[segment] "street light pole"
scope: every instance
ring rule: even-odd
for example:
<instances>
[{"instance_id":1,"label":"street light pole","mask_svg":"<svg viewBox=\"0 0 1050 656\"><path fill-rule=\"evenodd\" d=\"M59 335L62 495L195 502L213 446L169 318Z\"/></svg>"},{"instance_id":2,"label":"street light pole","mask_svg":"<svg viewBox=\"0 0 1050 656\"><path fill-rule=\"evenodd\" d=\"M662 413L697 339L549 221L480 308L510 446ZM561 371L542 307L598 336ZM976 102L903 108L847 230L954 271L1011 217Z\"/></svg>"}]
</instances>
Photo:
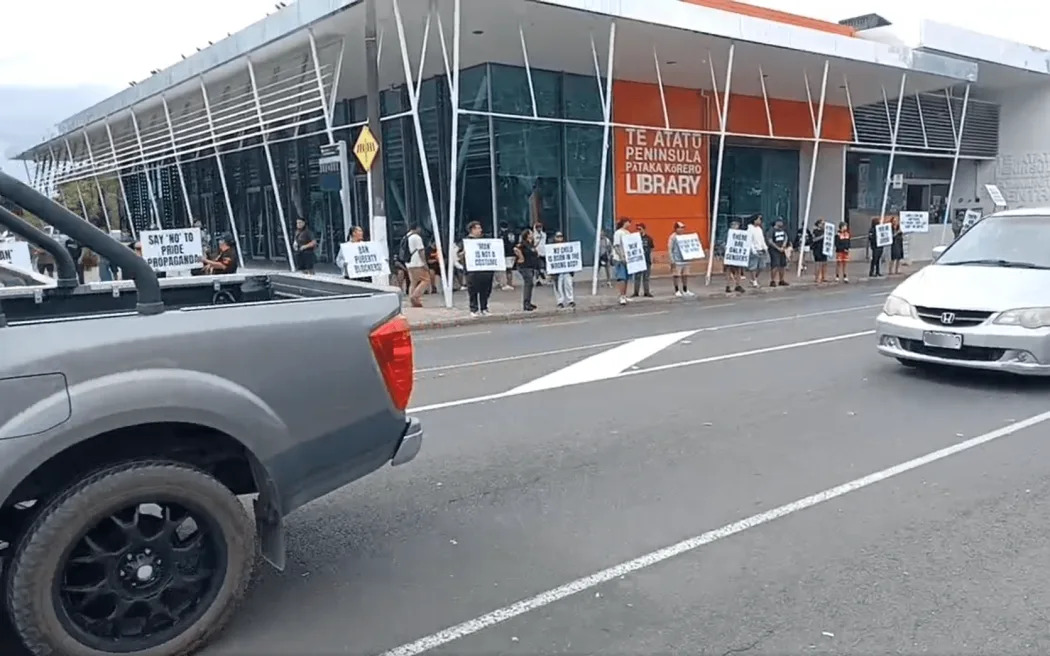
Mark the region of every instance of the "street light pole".
<instances>
[{"instance_id":1,"label":"street light pole","mask_svg":"<svg viewBox=\"0 0 1050 656\"><path fill-rule=\"evenodd\" d=\"M377 12L375 0L365 0L365 59L368 126L379 145L378 150L370 171L371 185L371 203L372 217L378 217L383 224L381 232L386 236L385 181L383 162L384 157L382 136L378 62ZM369 239L377 239L375 225Z\"/></svg>"}]
</instances>

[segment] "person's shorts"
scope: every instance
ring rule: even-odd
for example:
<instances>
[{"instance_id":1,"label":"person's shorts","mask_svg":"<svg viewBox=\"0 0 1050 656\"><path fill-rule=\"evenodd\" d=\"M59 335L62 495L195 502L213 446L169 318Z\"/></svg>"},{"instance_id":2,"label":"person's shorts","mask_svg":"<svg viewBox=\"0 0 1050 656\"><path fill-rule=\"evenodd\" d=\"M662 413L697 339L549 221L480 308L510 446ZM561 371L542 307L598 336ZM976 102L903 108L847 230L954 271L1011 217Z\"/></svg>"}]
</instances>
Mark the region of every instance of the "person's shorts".
<instances>
[{"instance_id":1,"label":"person's shorts","mask_svg":"<svg viewBox=\"0 0 1050 656\"><path fill-rule=\"evenodd\" d=\"M430 272L428 267L408 267L408 270L410 282L413 287L423 281L429 281L430 277Z\"/></svg>"},{"instance_id":2,"label":"person's shorts","mask_svg":"<svg viewBox=\"0 0 1050 656\"><path fill-rule=\"evenodd\" d=\"M823 263L828 261L828 257L824 253L822 246L817 248L816 248L811 251L814 262L819 263Z\"/></svg>"},{"instance_id":3,"label":"person's shorts","mask_svg":"<svg viewBox=\"0 0 1050 656\"><path fill-rule=\"evenodd\" d=\"M770 266L773 269L782 269L787 267L788 263L787 254L781 251L775 250L769 250Z\"/></svg>"},{"instance_id":4,"label":"person's shorts","mask_svg":"<svg viewBox=\"0 0 1050 656\"><path fill-rule=\"evenodd\" d=\"M840 251L836 253L836 261L841 263L845 263L849 261L850 257L849 251Z\"/></svg>"},{"instance_id":5,"label":"person's shorts","mask_svg":"<svg viewBox=\"0 0 1050 656\"><path fill-rule=\"evenodd\" d=\"M690 273L689 266L689 262L672 262L671 265L672 275L678 276L687 275Z\"/></svg>"},{"instance_id":6,"label":"person's shorts","mask_svg":"<svg viewBox=\"0 0 1050 656\"><path fill-rule=\"evenodd\" d=\"M769 253L765 251L752 251L749 256L748 269L750 271L759 271L768 268L770 264L770 260Z\"/></svg>"},{"instance_id":7,"label":"person's shorts","mask_svg":"<svg viewBox=\"0 0 1050 656\"><path fill-rule=\"evenodd\" d=\"M615 264L615 268L614 275L615 279L620 282L626 282L629 278L627 267L625 263L620 262Z\"/></svg>"}]
</instances>

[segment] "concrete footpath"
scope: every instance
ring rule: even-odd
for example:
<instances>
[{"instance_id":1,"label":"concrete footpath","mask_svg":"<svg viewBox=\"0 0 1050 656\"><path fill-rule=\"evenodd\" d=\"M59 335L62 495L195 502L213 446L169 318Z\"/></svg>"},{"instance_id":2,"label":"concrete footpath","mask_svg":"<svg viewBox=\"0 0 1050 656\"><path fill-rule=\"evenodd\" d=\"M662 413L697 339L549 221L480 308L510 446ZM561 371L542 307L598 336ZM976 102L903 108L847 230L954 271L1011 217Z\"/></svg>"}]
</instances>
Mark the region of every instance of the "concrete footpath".
<instances>
[{"instance_id":1,"label":"concrete footpath","mask_svg":"<svg viewBox=\"0 0 1050 656\"><path fill-rule=\"evenodd\" d=\"M586 270L576 276L576 309L557 309L552 286L547 283L535 288L532 301L538 308L530 313L522 310L521 278L516 279L514 291L504 291L496 287L490 299L488 316L470 317L466 291L454 292L452 309L445 309L440 286L437 294L428 294L423 297L424 308L413 308L405 301L403 312L416 331L459 326L478 323L490 323L540 320L561 314L609 311L620 307L616 288L600 280L598 295L592 295L590 271ZM716 275L709 286L704 286L704 274L690 278L690 290L696 297L675 297L670 276L655 277L651 282L652 299L642 296L630 299L630 305L700 302L745 296L782 294L787 290L820 290L843 285L833 281L834 263L829 263L829 272L832 282L820 285L813 283L812 267L798 279L791 270L787 276L788 287L769 288L769 274L765 271L760 278L766 284L757 288L748 286L743 294L725 292L725 281L721 275ZM851 262L848 269L850 284L868 283L868 262ZM902 268L901 275L888 278L901 280L922 267L925 263L914 262ZM633 284L628 285L628 295L633 294Z\"/></svg>"}]
</instances>

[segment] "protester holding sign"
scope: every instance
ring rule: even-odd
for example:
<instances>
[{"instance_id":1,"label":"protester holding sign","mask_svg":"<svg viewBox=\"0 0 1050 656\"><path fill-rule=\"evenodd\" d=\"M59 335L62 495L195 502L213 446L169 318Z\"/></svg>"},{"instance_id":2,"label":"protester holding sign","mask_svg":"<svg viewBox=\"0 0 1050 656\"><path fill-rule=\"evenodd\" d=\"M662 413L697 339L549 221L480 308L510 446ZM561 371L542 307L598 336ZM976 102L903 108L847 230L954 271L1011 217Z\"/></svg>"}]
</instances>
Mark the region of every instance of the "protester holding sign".
<instances>
[{"instance_id":1,"label":"protester holding sign","mask_svg":"<svg viewBox=\"0 0 1050 656\"><path fill-rule=\"evenodd\" d=\"M645 258L646 268L644 271L634 274L634 287L632 297L638 297L640 292L644 286L644 296L649 298L653 297L650 291L651 272L652 264L652 255L655 245L652 237L648 235L646 226L640 222L638 228L642 241L642 246Z\"/></svg>"},{"instance_id":2,"label":"protester holding sign","mask_svg":"<svg viewBox=\"0 0 1050 656\"><path fill-rule=\"evenodd\" d=\"M582 259L578 241L571 244L566 244L564 234L560 231L554 234L553 242L547 244L545 262L548 274L553 277L555 299L559 309L567 307L575 308L573 271L582 269Z\"/></svg>"},{"instance_id":3,"label":"protester holding sign","mask_svg":"<svg viewBox=\"0 0 1050 656\"><path fill-rule=\"evenodd\" d=\"M238 266L238 260L236 252L233 246L232 238L225 234L220 237L218 253L214 257L214 259L202 258L201 260L204 265L203 273L206 275L225 274L232 274L236 273Z\"/></svg>"},{"instance_id":4,"label":"protester holding sign","mask_svg":"<svg viewBox=\"0 0 1050 656\"><path fill-rule=\"evenodd\" d=\"M847 222L843 221L839 223L838 230L835 236L834 243L836 262L836 282L838 282L841 274L844 283L849 283L848 276L848 265L850 257L851 239L851 235Z\"/></svg>"},{"instance_id":5,"label":"protester holding sign","mask_svg":"<svg viewBox=\"0 0 1050 656\"><path fill-rule=\"evenodd\" d=\"M904 258L904 234L898 217L891 218L892 239L890 253L889 275L899 275L902 261Z\"/></svg>"},{"instance_id":6,"label":"protester holding sign","mask_svg":"<svg viewBox=\"0 0 1050 656\"><path fill-rule=\"evenodd\" d=\"M532 303L533 290L536 285L536 274L539 269L540 261L537 249L533 239L533 232L527 228L522 231L514 250L516 264L523 283L523 289L522 296L523 310L527 312L536 310L537 306Z\"/></svg>"},{"instance_id":7,"label":"protester holding sign","mask_svg":"<svg viewBox=\"0 0 1050 656\"><path fill-rule=\"evenodd\" d=\"M675 297L681 297L686 296L691 297L696 295L688 289L689 263L679 242L680 237L685 233L685 224L677 221L674 225L674 231L670 236L668 242L668 249Z\"/></svg>"},{"instance_id":8,"label":"protester holding sign","mask_svg":"<svg viewBox=\"0 0 1050 656\"><path fill-rule=\"evenodd\" d=\"M500 270L505 270L505 262L502 253L493 253L491 270L479 270L471 265L472 261L466 260L464 264L467 270L465 276L469 302L470 313L472 317L489 315L489 300L492 290L495 271ZM474 255L474 249L468 246L469 241L478 240L484 237L481 222L473 221L467 225L467 235L464 241L463 252L466 257ZM502 245L502 240L494 240L498 245Z\"/></svg>"},{"instance_id":9,"label":"protester holding sign","mask_svg":"<svg viewBox=\"0 0 1050 656\"><path fill-rule=\"evenodd\" d=\"M818 285L826 282L827 263L829 258L823 247L824 237L826 230L826 223L823 217L819 217L809 235L807 242L815 264L814 281Z\"/></svg>"},{"instance_id":10,"label":"protester holding sign","mask_svg":"<svg viewBox=\"0 0 1050 656\"><path fill-rule=\"evenodd\" d=\"M749 259L749 252L746 232L740 229L740 222L734 219L730 224L723 259L723 266L727 281L725 292L728 293L734 291L738 293L744 293L746 289L742 286L745 266Z\"/></svg>"},{"instance_id":11,"label":"protester holding sign","mask_svg":"<svg viewBox=\"0 0 1050 656\"><path fill-rule=\"evenodd\" d=\"M617 223L617 228L613 235L612 254L615 276L619 290L619 302L621 306L627 304L627 283L629 276L624 240L630 235L631 220L627 218L620 218Z\"/></svg>"},{"instance_id":12,"label":"protester holding sign","mask_svg":"<svg viewBox=\"0 0 1050 656\"><path fill-rule=\"evenodd\" d=\"M881 262L883 255L884 242L882 224L879 217L873 217L870 226L868 233L868 239L870 252L869 277L874 278L880 277L881 273Z\"/></svg>"}]
</instances>

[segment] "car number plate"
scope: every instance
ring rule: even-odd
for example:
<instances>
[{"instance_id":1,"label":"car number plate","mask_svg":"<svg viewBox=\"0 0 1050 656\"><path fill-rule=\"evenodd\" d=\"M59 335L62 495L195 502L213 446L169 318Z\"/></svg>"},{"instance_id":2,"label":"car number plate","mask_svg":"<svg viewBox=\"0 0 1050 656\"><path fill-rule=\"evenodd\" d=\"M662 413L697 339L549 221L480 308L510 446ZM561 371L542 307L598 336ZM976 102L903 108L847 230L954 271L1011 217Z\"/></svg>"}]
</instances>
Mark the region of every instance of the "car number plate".
<instances>
[{"instance_id":1,"label":"car number plate","mask_svg":"<svg viewBox=\"0 0 1050 656\"><path fill-rule=\"evenodd\" d=\"M940 332L925 332L923 336L923 344L928 347L957 350L961 349L963 345L963 337L961 334Z\"/></svg>"}]
</instances>

